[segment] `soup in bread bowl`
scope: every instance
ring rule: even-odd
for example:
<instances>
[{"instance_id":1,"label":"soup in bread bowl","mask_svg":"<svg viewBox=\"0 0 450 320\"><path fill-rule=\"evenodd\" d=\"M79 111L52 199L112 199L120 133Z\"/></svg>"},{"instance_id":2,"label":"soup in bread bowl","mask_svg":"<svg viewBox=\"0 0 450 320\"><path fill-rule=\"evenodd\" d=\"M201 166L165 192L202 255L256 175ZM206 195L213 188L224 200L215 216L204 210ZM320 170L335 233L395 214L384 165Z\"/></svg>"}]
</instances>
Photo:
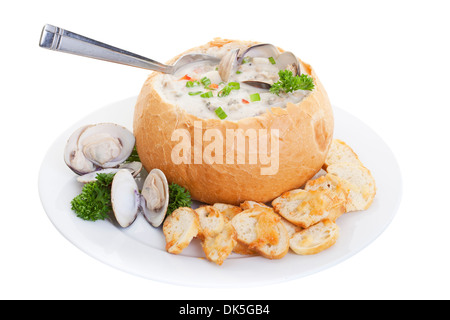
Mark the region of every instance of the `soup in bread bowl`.
<instances>
[{"instance_id":1,"label":"soup in bread bowl","mask_svg":"<svg viewBox=\"0 0 450 320\"><path fill-rule=\"evenodd\" d=\"M147 171L157 168L164 172L169 182L178 184L188 189L193 199L209 204L218 203L239 204L247 200L262 202L269 202L286 191L301 187L321 169L327 155L333 136L334 123L332 109L326 92L311 66L281 49L271 46L252 50L259 43L247 41L215 39L207 44L186 51L167 63L172 64L185 53L203 53L217 57L217 61L192 63L172 74L152 73L145 82L138 97L135 108L133 127L138 154Z\"/></svg>"}]
</instances>

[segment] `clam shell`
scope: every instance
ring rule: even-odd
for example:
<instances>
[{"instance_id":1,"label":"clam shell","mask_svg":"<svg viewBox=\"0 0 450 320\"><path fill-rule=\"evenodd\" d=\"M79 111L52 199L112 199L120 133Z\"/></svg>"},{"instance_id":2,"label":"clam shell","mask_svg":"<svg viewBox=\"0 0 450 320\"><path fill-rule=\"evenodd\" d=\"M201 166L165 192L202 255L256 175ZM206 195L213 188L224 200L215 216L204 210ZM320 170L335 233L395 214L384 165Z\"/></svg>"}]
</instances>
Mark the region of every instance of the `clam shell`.
<instances>
[{"instance_id":1,"label":"clam shell","mask_svg":"<svg viewBox=\"0 0 450 320\"><path fill-rule=\"evenodd\" d=\"M64 152L64 160L68 167L78 175L82 175L102 169L116 167L127 159L133 150L135 143L135 138L132 132L126 128L113 123L101 123L97 124L83 126L72 133L66 144Z\"/></svg>"},{"instance_id":2,"label":"clam shell","mask_svg":"<svg viewBox=\"0 0 450 320\"><path fill-rule=\"evenodd\" d=\"M221 60L218 67L218 72L220 76L224 82L228 82L230 76L233 70L237 68L238 62L238 56L240 49L234 49L227 53Z\"/></svg>"},{"instance_id":3,"label":"clam shell","mask_svg":"<svg viewBox=\"0 0 450 320\"><path fill-rule=\"evenodd\" d=\"M142 191L141 203L142 211L146 220L155 227L159 227L164 220L167 211L169 200L169 189L166 177L162 171L158 169L152 169L149 173L144 183Z\"/></svg>"},{"instance_id":4,"label":"clam shell","mask_svg":"<svg viewBox=\"0 0 450 320\"><path fill-rule=\"evenodd\" d=\"M95 171L85 174L81 175L77 177L77 181L81 183L88 183L96 180L97 175L101 173L107 173L105 174L113 173L117 173L120 169L125 169L129 170L133 177L136 178L137 176L141 171L143 167L141 162L132 162L120 164L118 168L107 168Z\"/></svg>"},{"instance_id":5,"label":"clam shell","mask_svg":"<svg viewBox=\"0 0 450 320\"><path fill-rule=\"evenodd\" d=\"M137 184L130 171L126 169L121 169L115 174L111 188L111 200L114 216L121 227L127 227L134 222L139 212L140 206L140 196Z\"/></svg>"}]
</instances>

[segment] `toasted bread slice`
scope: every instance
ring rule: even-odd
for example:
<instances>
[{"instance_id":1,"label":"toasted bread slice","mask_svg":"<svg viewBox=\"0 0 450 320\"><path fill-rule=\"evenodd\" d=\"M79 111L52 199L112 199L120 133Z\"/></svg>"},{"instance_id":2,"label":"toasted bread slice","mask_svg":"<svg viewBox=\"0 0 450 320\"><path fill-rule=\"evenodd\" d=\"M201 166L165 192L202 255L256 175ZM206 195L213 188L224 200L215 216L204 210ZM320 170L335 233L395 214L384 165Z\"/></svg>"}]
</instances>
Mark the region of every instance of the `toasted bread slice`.
<instances>
[{"instance_id":1,"label":"toasted bread slice","mask_svg":"<svg viewBox=\"0 0 450 320\"><path fill-rule=\"evenodd\" d=\"M335 216L328 216L328 219L335 221L342 213L352 211L353 207L352 202L350 198L354 194L359 192L359 188L353 184L348 181L337 176L332 174L327 174L325 175L313 180L308 181L304 188L306 191L315 190L329 190L334 198L335 202L341 202L343 206L343 211L334 210Z\"/></svg>"},{"instance_id":2,"label":"toasted bread slice","mask_svg":"<svg viewBox=\"0 0 450 320\"><path fill-rule=\"evenodd\" d=\"M245 210L238 214L232 219L232 223L237 233L237 240L257 252L264 257L271 259L280 259L289 251L289 235L279 216L270 208L266 208L257 206L252 209Z\"/></svg>"},{"instance_id":3,"label":"toasted bread slice","mask_svg":"<svg viewBox=\"0 0 450 320\"><path fill-rule=\"evenodd\" d=\"M281 220L281 221L284 225L290 237L294 234L303 229L300 227L295 225L288 221L284 218L280 216ZM251 209L256 207L260 207L271 208L263 203L254 201L245 201L244 203L240 204L240 207L244 210Z\"/></svg>"},{"instance_id":4,"label":"toasted bread slice","mask_svg":"<svg viewBox=\"0 0 450 320\"><path fill-rule=\"evenodd\" d=\"M268 208L270 207L261 202L253 201L246 201L240 204L240 208L243 210L251 209L257 206L260 207L264 207Z\"/></svg>"},{"instance_id":5,"label":"toasted bread slice","mask_svg":"<svg viewBox=\"0 0 450 320\"><path fill-rule=\"evenodd\" d=\"M339 228L337 224L329 219L326 219L314 225L313 225L308 228L296 233L290 240L290 248L296 253L300 255L307 255L316 254L330 247L335 244L339 235Z\"/></svg>"},{"instance_id":6,"label":"toasted bread slice","mask_svg":"<svg viewBox=\"0 0 450 320\"><path fill-rule=\"evenodd\" d=\"M335 163L327 167L327 172L337 176L342 179L346 180L358 188L358 192L349 192L349 198L348 211L355 211L368 209L372 203L376 194L376 185L375 180L369 170L361 164L347 163Z\"/></svg>"},{"instance_id":7,"label":"toasted bread slice","mask_svg":"<svg viewBox=\"0 0 450 320\"><path fill-rule=\"evenodd\" d=\"M202 247L208 260L213 262L219 265L222 265L225 259L231 254L237 243L236 236L236 232L230 221L227 221L224 226L222 230L214 236L206 236L202 242Z\"/></svg>"},{"instance_id":8,"label":"toasted bread slice","mask_svg":"<svg viewBox=\"0 0 450 320\"><path fill-rule=\"evenodd\" d=\"M344 209L342 200L337 199L329 190L312 190L306 191L302 189L296 189L287 192L275 199L272 203L274 210L288 221L299 227L306 228L330 216L333 217L342 214Z\"/></svg>"},{"instance_id":9,"label":"toasted bread slice","mask_svg":"<svg viewBox=\"0 0 450 320\"><path fill-rule=\"evenodd\" d=\"M230 220L237 214L243 211L242 210L240 207L233 205L221 203L216 203L212 205L214 206L213 207L220 211L223 214Z\"/></svg>"},{"instance_id":10,"label":"toasted bread slice","mask_svg":"<svg viewBox=\"0 0 450 320\"><path fill-rule=\"evenodd\" d=\"M192 208L183 207L175 210L165 220L163 226L163 231L166 241L166 250L170 253L177 254L181 253L183 249L187 247L193 238L198 234L199 228L199 221L198 216Z\"/></svg>"},{"instance_id":11,"label":"toasted bread slice","mask_svg":"<svg viewBox=\"0 0 450 320\"><path fill-rule=\"evenodd\" d=\"M231 221L235 215L243 211L240 207L228 204L218 203L216 203L212 206L217 209L223 214ZM238 254L249 255L255 255L256 253L247 246L241 242L237 242L237 243L232 251Z\"/></svg>"},{"instance_id":12,"label":"toasted bread slice","mask_svg":"<svg viewBox=\"0 0 450 320\"><path fill-rule=\"evenodd\" d=\"M350 147L343 141L338 139L334 139L331 144L330 148L323 166L323 169L326 169L330 165L338 163L344 162L348 163L361 164L358 155L354 152L352 148Z\"/></svg>"},{"instance_id":13,"label":"toasted bread slice","mask_svg":"<svg viewBox=\"0 0 450 320\"><path fill-rule=\"evenodd\" d=\"M236 238L236 232L231 224L230 220L216 207L229 210L230 207L221 206L203 206L196 209L195 212L199 215L200 226L198 235L202 242L202 247L208 260L220 265L223 263L226 258L230 255L237 243Z\"/></svg>"},{"instance_id":14,"label":"toasted bread slice","mask_svg":"<svg viewBox=\"0 0 450 320\"><path fill-rule=\"evenodd\" d=\"M292 223L287 220L281 216L280 215L281 220L280 220L283 225L285 226L286 230L288 233L289 238L291 238L295 233L300 231L304 229L303 228Z\"/></svg>"},{"instance_id":15,"label":"toasted bread slice","mask_svg":"<svg viewBox=\"0 0 450 320\"><path fill-rule=\"evenodd\" d=\"M224 228L226 221L226 217L216 208L212 206L206 205L195 209L195 211L198 215L200 223L200 229L198 235L199 238L203 240L207 236L214 236L220 232Z\"/></svg>"}]
</instances>

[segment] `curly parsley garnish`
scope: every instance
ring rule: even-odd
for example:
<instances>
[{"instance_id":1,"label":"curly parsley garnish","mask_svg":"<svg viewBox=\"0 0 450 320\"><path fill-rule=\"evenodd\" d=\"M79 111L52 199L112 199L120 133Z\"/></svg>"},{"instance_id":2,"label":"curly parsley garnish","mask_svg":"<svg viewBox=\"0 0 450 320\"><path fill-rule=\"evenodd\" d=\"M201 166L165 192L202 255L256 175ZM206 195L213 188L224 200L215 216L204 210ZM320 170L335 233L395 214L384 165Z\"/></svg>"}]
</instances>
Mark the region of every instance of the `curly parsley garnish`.
<instances>
[{"instance_id":1,"label":"curly parsley garnish","mask_svg":"<svg viewBox=\"0 0 450 320\"><path fill-rule=\"evenodd\" d=\"M308 90L310 91L314 89L314 83L312 77L305 74L293 76L292 71L288 70L280 70L278 74L279 76L279 81L273 84L270 89L270 92L278 95L282 92L287 93L292 92L298 90Z\"/></svg>"},{"instance_id":2,"label":"curly parsley garnish","mask_svg":"<svg viewBox=\"0 0 450 320\"><path fill-rule=\"evenodd\" d=\"M192 203L190 194L188 190L172 182L169 186L169 203L167 211L166 216L170 215L172 212L181 207L191 207L191 203Z\"/></svg>"},{"instance_id":3,"label":"curly parsley garnish","mask_svg":"<svg viewBox=\"0 0 450 320\"><path fill-rule=\"evenodd\" d=\"M112 210L111 197L111 185L114 177L114 173L107 174L103 173L99 173L96 177L96 180L83 185L82 192L71 201L72 209L76 214L80 218L91 221L102 220L108 217L108 213Z\"/></svg>"}]
</instances>

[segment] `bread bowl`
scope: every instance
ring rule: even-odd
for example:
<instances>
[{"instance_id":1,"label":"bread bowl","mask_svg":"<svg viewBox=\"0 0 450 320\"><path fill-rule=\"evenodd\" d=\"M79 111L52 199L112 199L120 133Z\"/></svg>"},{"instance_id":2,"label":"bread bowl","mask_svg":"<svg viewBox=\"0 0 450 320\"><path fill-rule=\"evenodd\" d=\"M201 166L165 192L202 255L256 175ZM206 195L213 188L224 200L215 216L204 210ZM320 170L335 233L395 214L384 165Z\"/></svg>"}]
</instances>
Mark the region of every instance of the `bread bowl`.
<instances>
[{"instance_id":1,"label":"bread bowl","mask_svg":"<svg viewBox=\"0 0 450 320\"><path fill-rule=\"evenodd\" d=\"M188 189L193 199L209 204L218 202L236 205L248 200L266 203L274 199L284 192L300 187L320 170L324 162L332 140L334 126L333 113L326 91L311 66L298 59L302 73L309 75L314 81L314 89L297 103L287 102L286 105L271 107L257 115L234 119L222 119L210 117L201 117L191 112L185 106L174 103L164 95L162 81L167 76L156 72L152 73L145 82L138 97L135 108L133 126L137 149L141 160L146 170L157 168L164 172L169 182L178 184ZM225 141L216 141L227 137L227 130L238 132L240 128L245 133L250 129L257 133L252 139L267 139L267 149L271 142L277 140L278 147L265 155L273 157L275 164L261 157L261 152L250 148L250 140L246 140L244 149L228 148ZM206 53L221 57L237 48L244 50L257 42L220 39L215 39L207 44L189 50L183 53ZM222 163L208 161L207 155L213 139L207 140L204 133L208 130L214 130L219 134L213 140L223 145ZM183 161L173 162L174 151L183 139L188 139L191 149L180 153ZM185 132L186 136L174 136L174 132ZM248 160L239 164L239 155ZM176 61L180 55L167 62L170 64ZM219 156L214 152L209 155ZM236 159L231 163L230 158Z\"/></svg>"}]
</instances>

